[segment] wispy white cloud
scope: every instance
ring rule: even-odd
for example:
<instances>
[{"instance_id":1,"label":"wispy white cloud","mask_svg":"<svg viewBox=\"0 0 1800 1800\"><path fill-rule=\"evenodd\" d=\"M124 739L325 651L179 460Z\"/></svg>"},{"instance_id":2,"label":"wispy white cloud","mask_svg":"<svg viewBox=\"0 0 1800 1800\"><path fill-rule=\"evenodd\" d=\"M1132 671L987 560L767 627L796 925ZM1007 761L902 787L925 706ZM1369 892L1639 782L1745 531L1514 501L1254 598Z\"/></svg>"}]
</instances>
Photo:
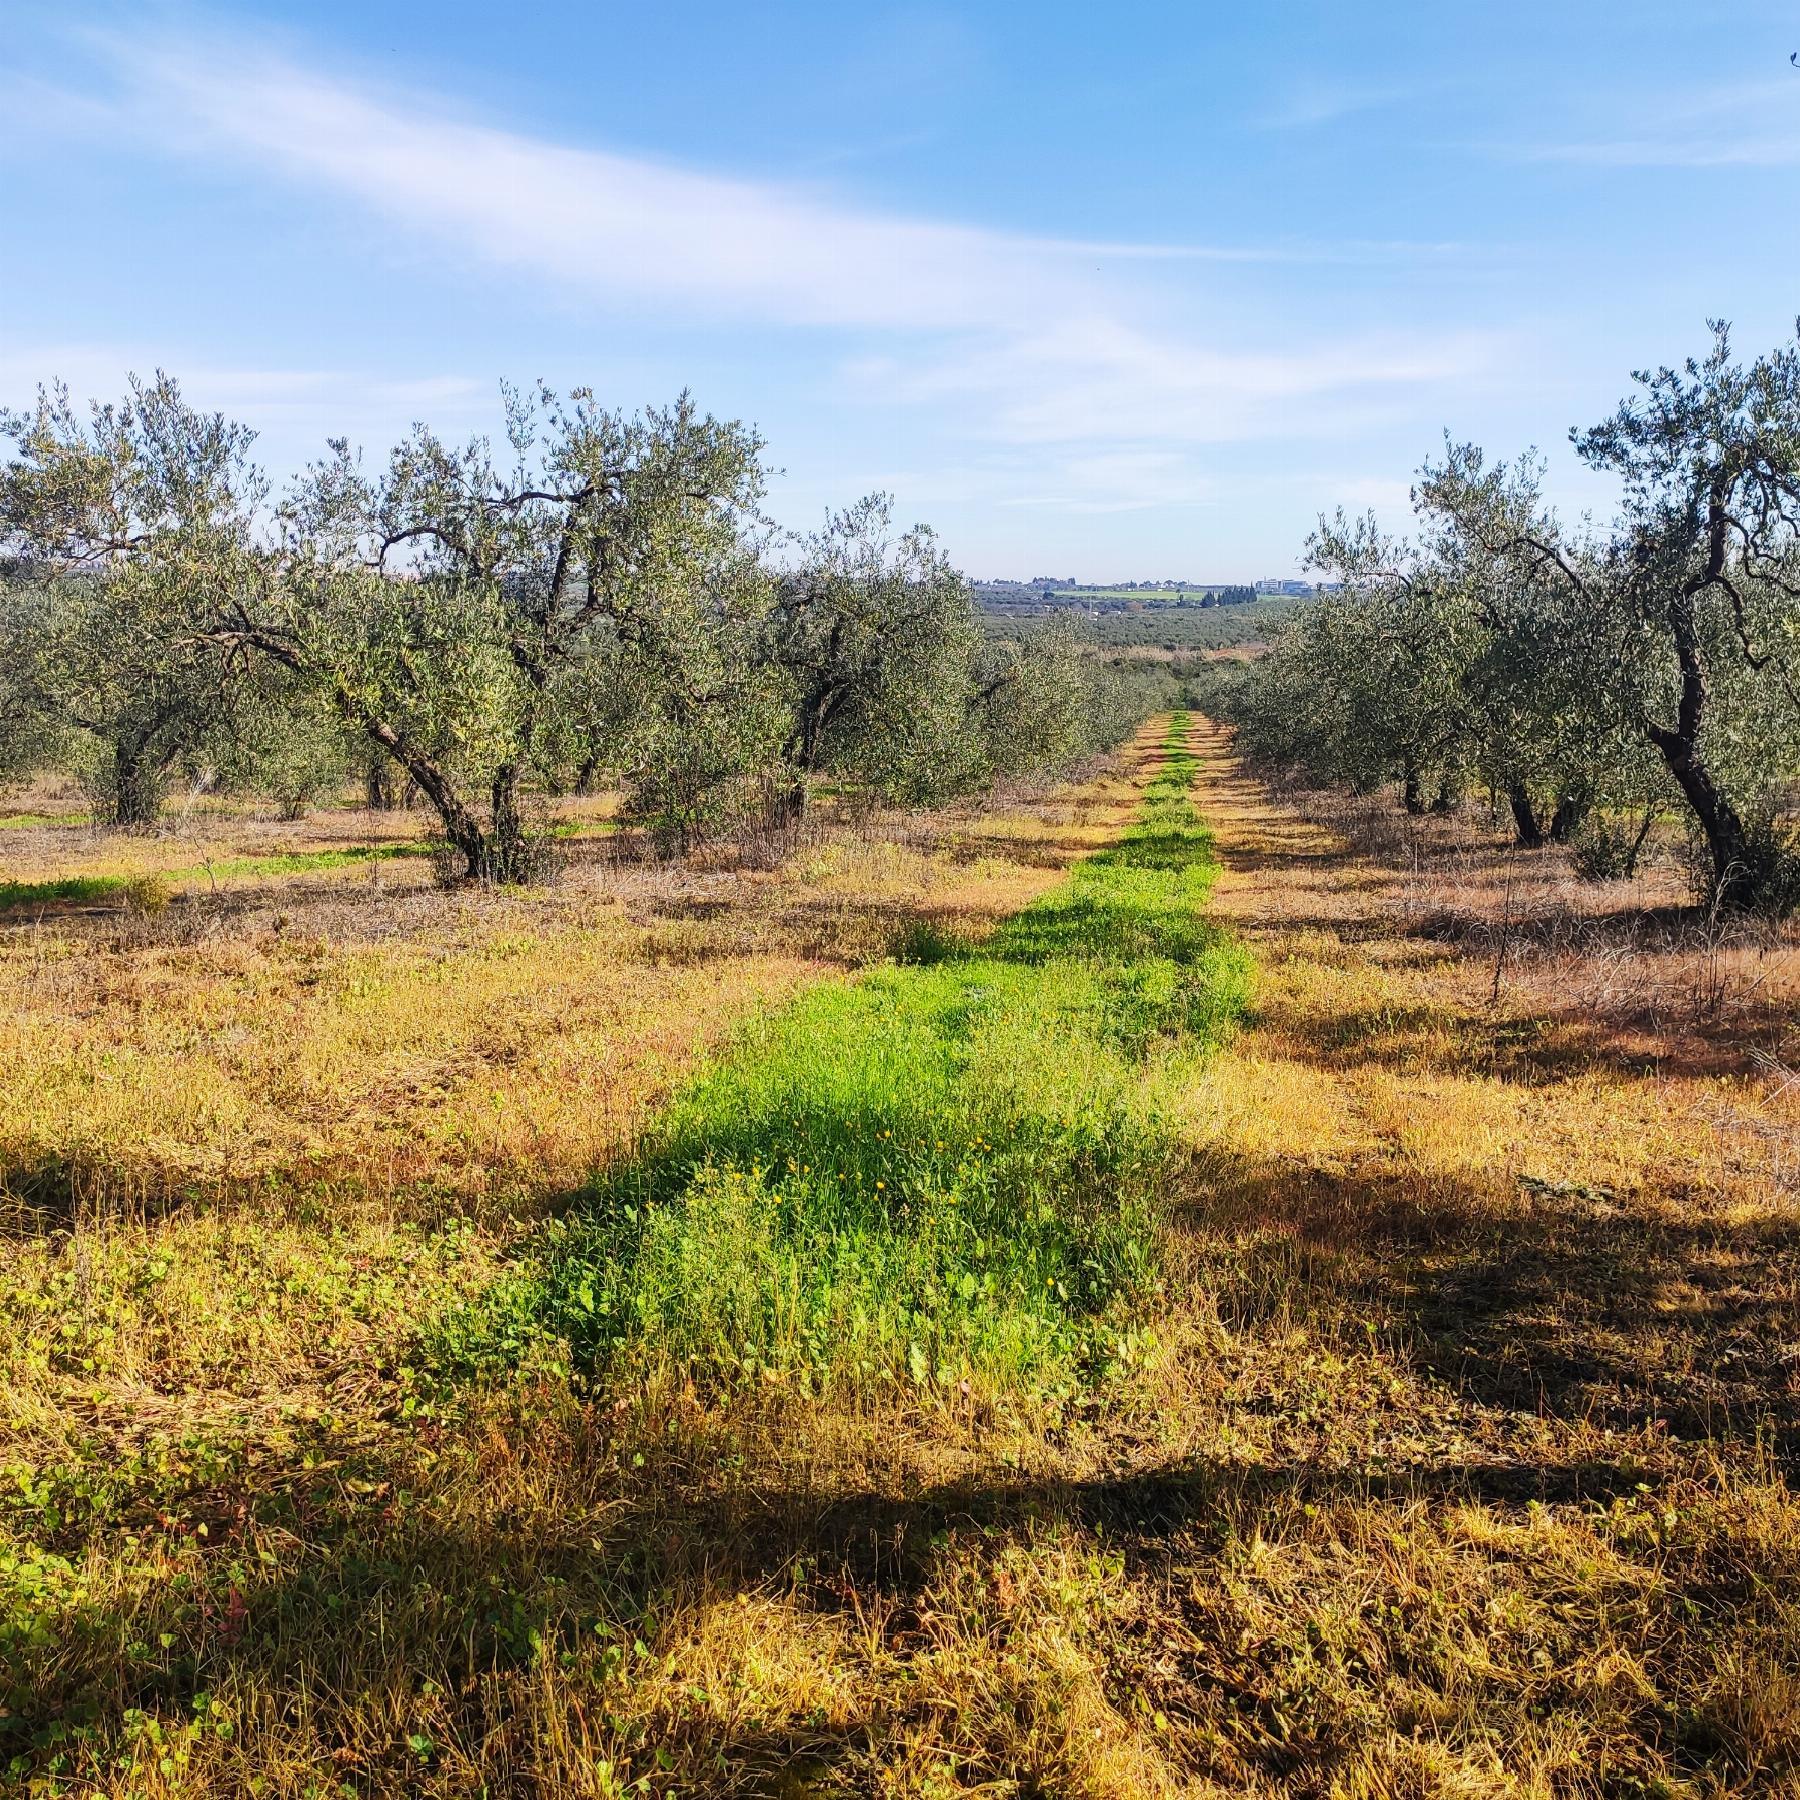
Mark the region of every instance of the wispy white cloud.
<instances>
[{"instance_id":1,"label":"wispy white cloud","mask_svg":"<svg viewBox=\"0 0 1800 1800\"><path fill-rule=\"evenodd\" d=\"M857 328L971 328L1019 315L1046 281L1079 289L1091 247L858 209L819 191L685 168L641 156L568 146L461 118L429 95L374 92L251 50L185 41L178 46L111 41L109 48L138 126L174 147L236 159L248 156L296 180L357 200L408 234L431 236L465 259L520 272L577 293L716 317Z\"/></svg>"},{"instance_id":2,"label":"wispy white cloud","mask_svg":"<svg viewBox=\"0 0 1800 1800\"><path fill-rule=\"evenodd\" d=\"M1364 338L1282 353L1211 347L1095 312L1072 312L1037 329L1017 332L1002 344L864 359L851 373L873 394L918 403L954 397L980 402L986 434L1021 443L1139 440L1202 443L1273 434L1304 436L1341 429L1383 393L1475 378L1497 360L1503 341L1488 334L1459 331L1433 340Z\"/></svg>"},{"instance_id":3,"label":"wispy white cloud","mask_svg":"<svg viewBox=\"0 0 1800 1800\"><path fill-rule=\"evenodd\" d=\"M186 399L204 409L221 411L256 426L260 432L309 453L323 447L327 435L384 430L399 422L426 417L452 426L484 424L499 412L494 384L453 373L405 379L376 378L350 371L238 366L186 361L170 371L180 379ZM122 398L130 375L148 377L169 360L167 350L126 342L45 342L29 345L13 343L0 348L0 394L16 405L39 386L62 381L80 401Z\"/></svg>"},{"instance_id":4,"label":"wispy white cloud","mask_svg":"<svg viewBox=\"0 0 1800 1800\"><path fill-rule=\"evenodd\" d=\"M1056 506L1077 512L1114 512L1206 506L1215 503L1216 483L1189 454L1163 449L1129 447L1062 454L1052 465L1041 485L1049 491L1013 496L1007 504Z\"/></svg>"},{"instance_id":5,"label":"wispy white cloud","mask_svg":"<svg viewBox=\"0 0 1800 1800\"><path fill-rule=\"evenodd\" d=\"M462 259L524 271L582 294L779 323L864 328L1002 328L1121 298L1114 279L1121 268L1204 263L1366 263L1465 255L1467 245L1358 240L1237 245L1052 238L871 210L817 187L752 180L611 150L573 147L463 117L440 96L368 88L230 39L125 39L93 38L118 80L116 116L159 144L239 167L247 156L300 182L356 200L409 235L432 237Z\"/></svg>"},{"instance_id":6,"label":"wispy white cloud","mask_svg":"<svg viewBox=\"0 0 1800 1800\"><path fill-rule=\"evenodd\" d=\"M1183 449L1134 446L1094 449L991 446L958 462L884 470L873 479L872 486L904 495L912 506L974 506L1012 510L1049 509L1072 514L1109 514L1155 510L1188 510L1217 504L1218 483L1193 454Z\"/></svg>"},{"instance_id":7,"label":"wispy white cloud","mask_svg":"<svg viewBox=\"0 0 1800 1800\"><path fill-rule=\"evenodd\" d=\"M1306 77L1294 82L1274 103L1259 115L1255 122L1267 129L1294 130L1317 128L1347 118L1413 101L1434 90L1416 83L1356 84L1328 78Z\"/></svg>"},{"instance_id":8,"label":"wispy white cloud","mask_svg":"<svg viewBox=\"0 0 1800 1800\"><path fill-rule=\"evenodd\" d=\"M1800 71L1773 81L1715 87L1695 96L1663 97L1638 103L1631 116L1596 134L1525 146L1512 152L1528 160L1616 168L1773 168L1800 164Z\"/></svg>"},{"instance_id":9,"label":"wispy white cloud","mask_svg":"<svg viewBox=\"0 0 1800 1800\"><path fill-rule=\"evenodd\" d=\"M1413 484L1408 478L1360 474L1311 477L1307 484L1309 490L1330 492L1334 497L1334 503L1350 510L1372 510L1391 523L1410 519Z\"/></svg>"},{"instance_id":10,"label":"wispy white cloud","mask_svg":"<svg viewBox=\"0 0 1800 1800\"><path fill-rule=\"evenodd\" d=\"M806 334L845 401L921 422L952 446L936 463L892 478L831 467L834 481L896 487L911 505L1004 509L1016 518L1218 505L1233 477L1207 468L1208 446L1260 438L1338 438L1442 391L1480 381L1503 360L1503 340L1467 329L1403 336L1318 326L1281 348L1266 294L1236 311L1217 297L1219 271L1241 262L1441 260L1459 247L1364 243L1223 246L1058 239L872 209L827 188L752 179L605 148L568 145L472 118L440 97L361 84L230 39L97 40L111 72L110 128L218 171L273 175L379 220L410 248L429 246L450 281L470 266L502 271L534 295L619 317ZM328 429L375 437L422 412L452 428L490 420L493 394L486 382L366 383L345 373L191 367L181 373L196 400L240 412L286 441L315 443ZM0 355L0 383L61 369L84 392L113 393L123 370L157 361L104 349L16 370Z\"/></svg>"}]
</instances>

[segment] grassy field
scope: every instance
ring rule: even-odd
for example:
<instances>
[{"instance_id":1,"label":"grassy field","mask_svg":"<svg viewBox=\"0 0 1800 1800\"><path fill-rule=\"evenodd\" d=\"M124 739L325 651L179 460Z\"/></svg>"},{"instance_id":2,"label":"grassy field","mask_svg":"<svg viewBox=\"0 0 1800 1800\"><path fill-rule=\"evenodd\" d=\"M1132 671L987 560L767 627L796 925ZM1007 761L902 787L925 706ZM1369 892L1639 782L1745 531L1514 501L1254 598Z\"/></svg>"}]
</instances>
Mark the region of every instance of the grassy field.
<instances>
[{"instance_id":1,"label":"grassy field","mask_svg":"<svg viewBox=\"0 0 1800 1800\"><path fill-rule=\"evenodd\" d=\"M173 807L152 832L125 833L96 828L83 813L18 809L0 815L0 913L56 912L107 902L154 908L181 894L249 894L289 878L412 859L415 868L387 870L384 878L403 886L429 884L433 840L430 816L422 811L371 812L359 806L322 806L300 821L280 822L250 799L210 797ZM570 846L608 835L614 830L611 797L556 800L541 822L548 835Z\"/></svg>"},{"instance_id":2,"label":"grassy field","mask_svg":"<svg viewBox=\"0 0 1800 1800\"><path fill-rule=\"evenodd\" d=\"M1124 594L1113 597L1143 602L1131 610L1085 617L1078 606L1068 609L1079 620L1082 631L1105 651L1145 649L1189 655L1200 655L1264 643L1305 601L1286 597L1267 597L1252 602L1207 608L1173 604L1169 597ZM987 616L988 629L1003 634L1017 631L1029 616L990 612Z\"/></svg>"},{"instance_id":3,"label":"grassy field","mask_svg":"<svg viewBox=\"0 0 1800 1800\"><path fill-rule=\"evenodd\" d=\"M1071 790L813 844L776 869L583 863L544 893L453 896L339 867L140 915L98 905L0 935L0 997L14 1053L0 1099L5 1466L0 1512L0 1748L17 1791L116 1795L1708 1795L1800 1793L1800 1254L1792 935L1715 931L1677 911L1671 876L1594 889L1460 821L1409 823L1317 796L1273 797L1236 767L1226 734L1177 717Z\"/></svg>"},{"instance_id":4,"label":"grassy field","mask_svg":"<svg viewBox=\"0 0 1800 1800\"><path fill-rule=\"evenodd\" d=\"M1121 587L1091 586L1077 589L1052 590L1061 600L1078 604L1113 601L1149 606L1200 606L1204 598L1204 590L1169 587ZM1026 589L1032 599L1037 599L1039 590Z\"/></svg>"},{"instance_id":5,"label":"grassy field","mask_svg":"<svg viewBox=\"0 0 1800 1800\"><path fill-rule=\"evenodd\" d=\"M1073 591L1073 597L1081 603L1096 601L1120 601L1148 605L1169 605L1185 602L1198 605L1201 595L1189 590L1166 588L1087 587Z\"/></svg>"}]
</instances>

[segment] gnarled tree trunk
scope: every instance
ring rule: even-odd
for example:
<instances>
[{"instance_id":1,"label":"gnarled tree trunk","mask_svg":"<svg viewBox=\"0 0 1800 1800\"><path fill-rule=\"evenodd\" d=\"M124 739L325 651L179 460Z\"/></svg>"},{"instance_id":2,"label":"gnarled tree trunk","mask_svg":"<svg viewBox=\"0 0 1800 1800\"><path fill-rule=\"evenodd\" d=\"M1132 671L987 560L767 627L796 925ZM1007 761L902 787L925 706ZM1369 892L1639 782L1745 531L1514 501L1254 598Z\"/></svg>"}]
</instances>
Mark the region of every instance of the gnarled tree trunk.
<instances>
[{"instance_id":1,"label":"gnarled tree trunk","mask_svg":"<svg viewBox=\"0 0 1800 1800\"><path fill-rule=\"evenodd\" d=\"M1515 826L1516 840L1523 848L1539 848L1544 840L1543 829L1539 822L1531 795L1522 783L1514 782L1508 789L1507 798Z\"/></svg>"},{"instance_id":2,"label":"gnarled tree trunk","mask_svg":"<svg viewBox=\"0 0 1800 1800\"><path fill-rule=\"evenodd\" d=\"M1416 763L1409 758L1403 765L1402 792L1402 805L1408 814L1419 815L1427 811L1423 794L1421 773Z\"/></svg>"},{"instance_id":3,"label":"gnarled tree trunk","mask_svg":"<svg viewBox=\"0 0 1800 1800\"><path fill-rule=\"evenodd\" d=\"M1710 692L1690 593L1670 605L1669 621L1682 683L1674 728L1646 721L1645 730L1691 810L1706 840L1711 867L1713 904L1727 910L1749 910L1770 899L1782 873L1780 854L1753 841L1744 821L1707 766L1698 746ZM1714 565L1722 561L1722 550L1714 549Z\"/></svg>"},{"instance_id":4,"label":"gnarled tree trunk","mask_svg":"<svg viewBox=\"0 0 1800 1800\"><path fill-rule=\"evenodd\" d=\"M364 776L365 805L369 810L387 812L395 809L398 802L387 756L379 751L366 757Z\"/></svg>"},{"instance_id":5,"label":"gnarled tree trunk","mask_svg":"<svg viewBox=\"0 0 1800 1800\"><path fill-rule=\"evenodd\" d=\"M1557 800L1548 831L1550 842L1563 844L1571 842L1592 809L1593 795L1583 790L1565 791Z\"/></svg>"},{"instance_id":6,"label":"gnarled tree trunk","mask_svg":"<svg viewBox=\"0 0 1800 1800\"><path fill-rule=\"evenodd\" d=\"M143 831L154 825L159 817L173 754L156 752L140 739L113 743L102 795L103 822L128 831Z\"/></svg>"}]
</instances>

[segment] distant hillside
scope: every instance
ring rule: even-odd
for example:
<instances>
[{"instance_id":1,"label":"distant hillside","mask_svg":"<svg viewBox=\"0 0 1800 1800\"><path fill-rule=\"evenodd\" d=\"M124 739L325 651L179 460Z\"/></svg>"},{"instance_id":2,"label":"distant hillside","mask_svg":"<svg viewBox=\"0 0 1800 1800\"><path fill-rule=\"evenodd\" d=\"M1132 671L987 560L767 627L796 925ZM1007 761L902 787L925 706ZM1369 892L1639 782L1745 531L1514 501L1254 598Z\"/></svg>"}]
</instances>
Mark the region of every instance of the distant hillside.
<instances>
[{"instance_id":1,"label":"distant hillside","mask_svg":"<svg viewBox=\"0 0 1800 1800\"><path fill-rule=\"evenodd\" d=\"M1003 637L1032 618L1079 615L1089 638L1105 650L1146 649L1195 654L1264 642L1303 602L1301 596L1264 596L1243 588L1216 590L1210 600L1192 592L1177 599L1144 594L1141 589L1128 603L1116 599L1116 590L1076 590L1080 597L1047 604L1014 597L996 604L987 599L983 584L976 584L977 599L992 631Z\"/></svg>"},{"instance_id":2,"label":"distant hillside","mask_svg":"<svg viewBox=\"0 0 1800 1800\"><path fill-rule=\"evenodd\" d=\"M1234 584L1090 585L1040 578L1030 582L1004 581L978 581L972 584L980 605L986 610L1003 613L1024 614L1075 609L1101 614L1127 612L1136 609L1170 609L1203 610L1254 603L1258 597L1255 587Z\"/></svg>"}]
</instances>

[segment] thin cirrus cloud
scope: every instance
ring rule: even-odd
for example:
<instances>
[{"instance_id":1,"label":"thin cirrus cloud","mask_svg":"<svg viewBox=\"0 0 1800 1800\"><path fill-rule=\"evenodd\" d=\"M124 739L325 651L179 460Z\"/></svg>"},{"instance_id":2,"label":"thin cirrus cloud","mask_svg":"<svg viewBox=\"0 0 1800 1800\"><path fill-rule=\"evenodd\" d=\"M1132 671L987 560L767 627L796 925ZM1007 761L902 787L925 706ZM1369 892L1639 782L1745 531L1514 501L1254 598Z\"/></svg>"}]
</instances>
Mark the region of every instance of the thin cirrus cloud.
<instances>
[{"instance_id":1,"label":"thin cirrus cloud","mask_svg":"<svg viewBox=\"0 0 1800 1800\"><path fill-rule=\"evenodd\" d=\"M176 149L250 156L293 180L352 199L412 234L427 235L498 267L527 270L575 294L763 323L884 329L989 327L1032 303L1020 283L1055 272L1079 287L1083 257L1130 254L1130 247L1057 242L857 210L811 190L699 171L614 151L572 147L460 118L427 95L377 93L280 59L228 48L145 46L110 40L106 46L124 84L126 116Z\"/></svg>"},{"instance_id":2,"label":"thin cirrus cloud","mask_svg":"<svg viewBox=\"0 0 1800 1800\"><path fill-rule=\"evenodd\" d=\"M935 507L948 504L1015 509L1050 508L1073 514L1092 515L1210 507L1218 503L1217 483L1180 448L1128 446L1114 448L1056 447L1042 453L999 446L979 448L968 460L876 471L872 484L880 490L905 493L910 501Z\"/></svg>"},{"instance_id":3,"label":"thin cirrus cloud","mask_svg":"<svg viewBox=\"0 0 1800 1800\"><path fill-rule=\"evenodd\" d=\"M1438 91L1436 87L1413 84L1351 84L1307 77L1298 81L1263 112L1257 122L1265 129L1302 130L1324 126L1370 112L1414 102Z\"/></svg>"},{"instance_id":4,"label":"thin cirrus cloud","mask_svg":"<svg viewBox=\"0 0 1800 1800\"><path fill-rule=\"evenodd\" d=\"M874 397L920 403L958 399L977 402L982 434L1021 444L1146 440L1200 444L1311 430L1329 436L1366 417L1387 395L1476 378L1495 360L1501 345L1495 335L1470 331L1429 340L1370 337L1283 354L1226 351L1140 328L1117 317L1077 313L1010 337L1006 342L907 358L880 355L852 364L851 375Z\"/></svg>"},{"instance_id":5,"label":"thin cirrus cloud","mask_svg":"<svg viewBox=\"0 0 1800 1800\"><path fill-rule=\"evenodd\" d=\"M1216 440L1258 431L1276 408L1291 431L1299 401L1320 419L1378 389L1415 389L1480 368L1491 349L1466 332L1407 349L1348 341L1279 354L1257 353L1154 322L1180 297L1184 265L1294 259L1305 247L1225 248L1051 239L861 208L825 191L681 167L615 150L570 146L463 117L439 98L363 87L293 60L224 43L101 41L120 84L120 119L164 148L240 168L247 162L310 189L347 199L409 236L534 279L576 301L653 312L657 320L830 331L821 356L840 359L852 393L908 404L963 400L983 408L979 430L1025 443L1075 439ZM1320 246L1321 259L1406 253L1406 246Z\"/></svg>"},{"instance_id":6,"label":"thin cirrus cloud","mask_svg":"<svg viewBox=\"0 0 1800 1800\"><path fill-rule=\"evenodd\" d=\"M1636 116L1654 118L1655 132L1647 134L1632 121L1611 132L1527 146L1520 152L1526 160L1614 168L1676 168L1703 169L1787 167L1800 162L1800 72L1777 80L1716 87L1697 96L1674 98L1641 110Z\"/></svg>"},{"instance_id":7,"label":"thin cirrus cloud","mask_svg":"<svg viewBox=\"0 0 1800 1800\"><path fill-rule=\"evenodd\" d=\"M311 455L333 434L378 438L397 421L425 416L472 428L486 422L493 409L493 384L463 376L445 375L406 379L373 379L353 371L184 361L174 370L187 397L201 407L219 410L250 423L283 454ZM79 401L120 397L130 374L146 380L169 361L166 349L124 339L104 342L50 342L0 348L0 396L16 404L38 387L61 382Z\"/></svg>"}]
</instances>

